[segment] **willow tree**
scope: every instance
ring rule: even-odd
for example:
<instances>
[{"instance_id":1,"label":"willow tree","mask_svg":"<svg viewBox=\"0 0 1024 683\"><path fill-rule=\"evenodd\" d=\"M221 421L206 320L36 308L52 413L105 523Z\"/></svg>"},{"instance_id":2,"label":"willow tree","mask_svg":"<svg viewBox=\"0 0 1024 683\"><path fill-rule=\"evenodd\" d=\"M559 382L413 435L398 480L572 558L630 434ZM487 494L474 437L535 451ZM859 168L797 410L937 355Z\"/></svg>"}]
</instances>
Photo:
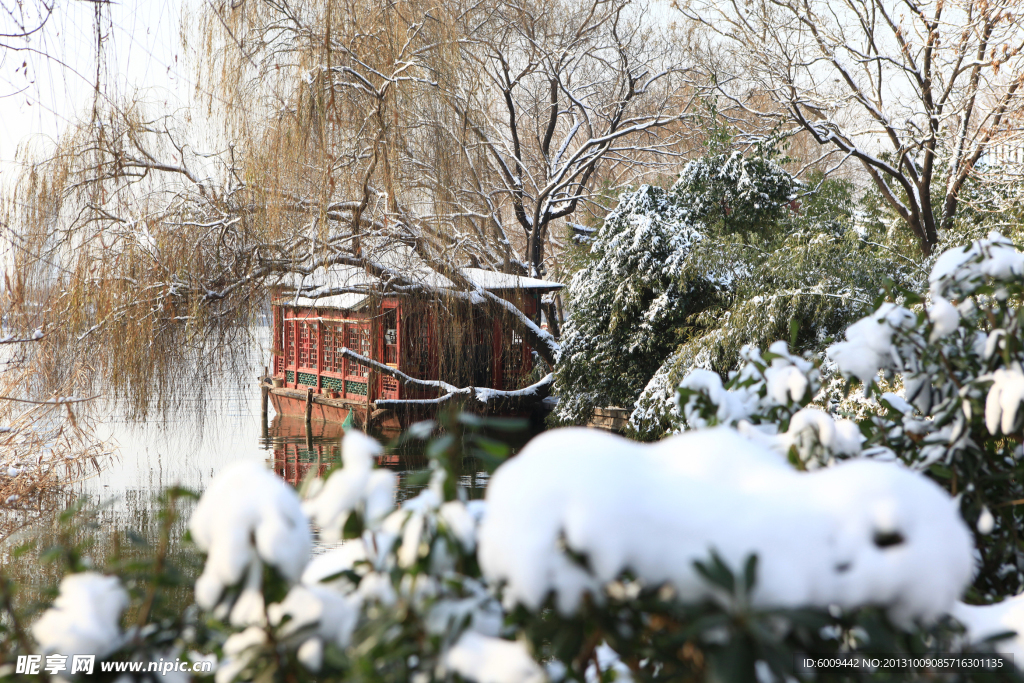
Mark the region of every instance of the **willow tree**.
<instances>
[{"instance_id":1,"label":"willow tree","mask_svg":"<svg viewBox=\"0 0 1024 683\"><path fill-rule=\"evenodd\" d=\"M968 181L981 176L1008 152L1020 154L1023 106L1020 89L1024 82L1024 23L1016 0L977 2L970 0L756 0L752 2L692 0L674 3L687 17L707 27L714 50L733 56L740 68L725 68L716 74L716 89L735 107L763 121L808 133L833 160L858 162L892 211L903 220L926 256L938 242L942 232L952 228ZM998 173L994 181L1018 184L1015 174Z\"/></svg>"},{"instance_id":2,"label":"willow tree","mask_svg":"<svg viewBox=\"0 0 1024 683\"><path fill-rule=\"evenodd\" d=\"M549 272L555 228L579 209L597 183L625 184L672 166L685 148L688 98L675 42L625 0L444 2L353 0L299 6L274 2L213 3L183 35L201 37L198 90L208 98L193 110L155 113L139 102L96 105L91 118L63 138L55 154L28 172L5 211L21 245L17 268L61 332L50 336L60 349L53 372L86 355L124 394L145 399L151 387L179 379L201 380L208 368L179 360L228 347L261 311L266 288L284 274L306 274L333 264L356 265L374 276L373 294L440 295L422 275L426 267L457 284L442 296L501 310L548 365L555 365L558 343L511 304L473 286L460 272L466 266L541 276ZM340 293L322 288L307 295Z\"/></svg>"},{"instance_id":3,"label":"willow tree","mask_svg":"<svg viewBox=\"0 0 1024 683\"><path fill-rule=\"evenodd\" d=\"M53 6L42 2L36 3L12 2L8 0L0 0L0 9L3 13L4 19L0 27L0 50L20 50L23 46L20 42L41 31L53 13Z\"/></svg>"},{"instance_id":4,"label":"willow tree","mask_svg":"<svg viewBox=\"0 0 1024 683\"><path fill-rule=\"evenodd\" d=\"M626 1L569 0L557 3L513 1L424 3L416 0L402 3L336 2L310 9L270 3L244 3L207 17L207 30L225 48L206 63L212 91L229 102L246 102L245 108L228 107L235 132L260 130L267 136L259 146L272 153L271 161L260 159L259 168L272 170L268 185L292 185L303 200L326 211L346 211L348 223L358 223L366 212L413 230L450 261L533 275L546 274L553 225L571 216L588 197L596 178L614 178L619 185L673 167L686 131L681 118L688 105L677 44L650 26L644 11ZM222 75L226 71L247 76L226 82ZM253 121L252 103L262 104Z\"/></svg>"}]
</instances>

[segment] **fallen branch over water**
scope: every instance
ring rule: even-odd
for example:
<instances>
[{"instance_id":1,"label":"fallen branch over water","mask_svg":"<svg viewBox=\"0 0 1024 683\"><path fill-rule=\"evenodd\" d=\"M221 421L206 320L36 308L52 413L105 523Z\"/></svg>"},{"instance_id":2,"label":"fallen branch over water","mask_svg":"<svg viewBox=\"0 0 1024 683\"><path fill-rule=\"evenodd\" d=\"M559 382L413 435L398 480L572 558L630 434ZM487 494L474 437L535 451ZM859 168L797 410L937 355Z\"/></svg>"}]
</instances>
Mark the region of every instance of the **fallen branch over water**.
<instances>
[{"instance_id":1,"label":"fallen branch over water","mask_svg":"<svg viewBox=\"0 0 1024 683\"><path fill-rule=\"evenodd\" d=\"M399 370L360 354L346 347L341 347L336 353L382 373L396 378L405 386L444 392L440 397L429 399L379 399L374 402L378 408L403 408L415 406L433 406L444 405L462 396L484 404L488 409L525 410L538 404L549 395L554 375L550 373L537 382L524 388L515 390L498 390L486 387L459 387L440 380L427 380L415 378Z\"/></svg>"}]
</instances>

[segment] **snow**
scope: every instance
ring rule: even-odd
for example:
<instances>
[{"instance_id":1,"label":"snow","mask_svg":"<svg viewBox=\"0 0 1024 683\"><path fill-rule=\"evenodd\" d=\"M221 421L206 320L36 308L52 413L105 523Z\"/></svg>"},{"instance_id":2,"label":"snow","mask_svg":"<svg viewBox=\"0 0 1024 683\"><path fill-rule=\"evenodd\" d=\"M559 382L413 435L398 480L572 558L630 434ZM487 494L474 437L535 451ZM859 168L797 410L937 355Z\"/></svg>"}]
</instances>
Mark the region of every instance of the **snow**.
<instances>
[{"instance_id":1,"label":"snow","mask_svg":"<svg viewBox=\"0 0 1024 683\"><path fill-rule=\"evenodd\" d=\"M1001 347L1000 341L1006 337L1006 330L1001 328L996 328L987 335L983 335L983 333L979 333L979 338L983 336L984 340L982 355L985 360L989 360Z\"/></svg>"},{"instance_id":2,"label":"snow","mask_svg":"<svg viewBox=\"0 0 1024 683\"><path fill-rule=\"evenodd\" d=\"M600 599L602 587L628 569L645 585L671 584L682 602L721 598L693 569L694 560L706 560L713 548L736 571L752 553L759 557L759 577L751 598L755 606L781 608L882 605L897 623L934 619L948 611L971 579L973 542L953 500L929 479L895 464L858 459L808 473L796 472L779 454L724 427L682 433L655 444L641 444L595 430L565 429L542 433L493 475L487 494L488 511L481 526L478 557L485 576L492 584L504 583L506 602L537 610L551 592L561 613L572 614L587 591ZM562 550L563 545L588 558L589 567L580 566Z\"/></svg>"},{"instance_id":3,"label":"snow","mask_svg":"<svg viewBox=\"0 0 1024 683\"><path fill-rule=\"evenodd\" d=\"M987 377L992 379L992 384L987 395L985 407L985 423L988 430L992 435L997 435L1001 429L1003 434L1012 434L1015 430L1020 403L1024 400L1024 373L1018 363L1014 363L1011 367L998 369ZM985 375L978 379L986 379Z\"/></svg>"},{"instance_id":4,"label":"snow","mask_svg":"<svg viewBox=\"0 0 1024 683\"><path fill-rule=\"evenodd\" d=\"M472 579L462 581L462 585L471 595L461 599L445 599L434 602L430 609L425 622L428 632L437 635L443 635L465 623L468 629L483 635L497 637L504 624L504 613L485 585Z\"/></svg>"},{"instance_id":5,"label":"snow","mask_svg":"<svg viewBox=\"0 0 1024 683\"><path fill-rule=\"evenodd\" d=\"M231 465L216 477L198 505L189 525L197 545L208 552L207 564L196 586L196 601L206 610L216 606L225 588L245 581L229 615L233 626L250 628L229 638L224 647L226 659L216 676L219 683L239 675L253 658L252 649L264 645L266 623L276 628L275 638L296 643L299 660L312 672L321 668L325 643L347 648L365 602L376 601L391 605L396 598L388 576L369 572L368 564L357 568L363 575L356 588L350 579L335 576L369 559L364 539L358 539L309 561L311 537L307 514L322 525L324 538L339 538L349 514L359 511L370 528L379 523L394 506L395 474L389 471L373 469L373 457L381 451L379 443L359 432L348 432L342 443L343 468L336 471L303 506L293 489L255 461ZM262 562L275 566L287 581L296 582L281 602L265 606L261 590Z\"/></svg>"},{"instance_id":6,"label":"snow","mask_svg":"<svg viewBox=\"0 0 1024 683\"><path fill-rule=\"evenodd\" d=\"M301 307L331 308L346 311L354 311L360 309L370 299L369 295L359 293L348 292L337 294L311 297L299 296L290 297L282 302L287 305Z\"/></svg>"},{"instance_id":7,"label":"snow","mask_svg":"<svg viewBox=\"0 0 1024 683\"><path fill-rule=\"evenodd\" d=\"M380 444L358 431L349 431L342 440L342 455L344 467L333 472L319 492L304 503L303 510L321 527L323 538L330 543L341 539L346 521L352 512L361 512L367 528L374 528L393 508L397 476L389 470L373 469L373 457L382 452Z\"/></svg>"},{"instance_id":8,"label":"snow","mask_svg":"<svg viewBox=\"0 0 1024 683\"><path fill-rule=\"evenodd\" d=\"M984 506L978 520L976 527L979 534L984 535L988 535L993 531L995 524L995 519L988 507Z\"/></svg>"},{"instance_id":9,"label":"snow","mask_svg":"<svg viewBox=\"0 0 1024 683\"><path fill-rule=\"evenodd\" d=\"M958 602L951 611L951 615L966 627L966 635L971 642L977 643L993 636L1014 632L1015 636L995 642L995 651L1012 656L1018 669L1024 669L1024 594L1003 600L999 603L981 606L969 605Z\"/></svg>"},{"instance_id":10,"label":"snow","mask_svg":"<svg viewBox=\"0 0 1024 683\"><path fill-rule=\"evenodd\" d=\"M595 650L597 665L600 669L600 673L592 662L585 671L585 683L601 683L605 679L601 674L610 670L614 671L614 680L621 683L633 683L633 678L631 672L614 650L605 643L601 643Z\"/></svg>"},{"instance_id":11,"label":"snow","mask_svg":"<svg viewBox=\"0 0 1024 683\"><path fill-rule=\"evenodd\" d=\"M947 300L941 297L934 297L931 306L928 311L929 320L933 323L933 327L929 340L930 343L947 336L956 330L960 322L960 316L959 312L955 306Z\"/></svg>"},{"instance_id":12,"label":"snow","mask_svg":"<svg viewBox=\"0 0 1024 683\"><path fill-rule=\"evenodd\" d=\"M195 584L196 603L208 611L216 606L225 588L237 584L249 568L261 561L273 566L289 581L298 580L309 558L311 547L311 533L298 497L293 488L256 461L240 461L228 465L215 477L197 505L188 525L197 547L209 554L203 572Z\"/></svg>"},{"instance_id":13,"label":"snow","mask_svg":"<svg viewBox=\"0 0 1024 683\"><path fill-rule=\"evenodd\" d=\"M912 415L915 409L902 397L897 394L890 392L884 392L880 398L880 402L885 401L893 409L906 416Z\"/></svg>"},{"instance_id":14,"label":"snow","mask_svg":"<svg viewBox=\"0 0 1024 683\"><path fill-rule=\"evenodd\" d=\"M860 454L863 437L856 423L847 419L836 420L831 416L818 408L808 407L797 412L792 418L781 447L782 452L787 452L790 445L794 446L802 453L809 451L814 444L819 444L835 454L853 456Z\"/></svg>"},{"instance_id":15,"label":"snow","mask_svg":"<svg viewBox=\"0 0 1024 683\"><path fill-rule=\"evenodd\" d=\"M315 268L307 275L292 272L282 276L275 284L293 293L283 299L283 303L296 306L311 305L349 310L355 310L365 305L370 292L383 286L381 279L369 273L363 268L347 264L332 264ZM371 253L371 258L388 274L399 274L402 280L417 284L431 291L459 291L454 282L434 269L420 256L405 245L392 245L376 248L371 245L372 239L363 244ZM461 273L472 286L488 291L527 289L555 290L563 288L562 283L476 268L462 268Z\"/></svg>"},{"instance_id":16,"label":"snow","mask_svg":"<svg viewBox=\"0 0 1024 683\"><path fill-rule=\"evenodd\" d=\"M41 654L82 655L94 655L102 659L122 646L124 638L120 630L120 615L129 605L128 595L118 578L93 572L84 572L65 576L61 582L58 595L52 607L47 610L32 627L32 633L38 644Z\"/></svg>"},{"instance_id":17,"label":"snow","mask_svg":"<svg viewBox=\"0 0 1024 683\"><path fill-rule=\"evenodd\" d=\"M917 321L915 315L905 308L886 301L873 314L858 321L849 327L845 334L847 341L834 344L827 349L826 353L836 364L843 374L854 376L866 385L873 383L879 370L893 367L899 361L897 351L893 343L893 335L898 330L907 329Z\"/></svg>"},{"instance_id":18,"label":"snow","mask_svg":"<svg viewBox=\"0 0 1024 683\"><path fill-rule=\"evenodd\" d=\"M429 549L423 541L424 534L434 531L427 523L434 524L433 515L441 507L443 498L441 488L443 472L435 472L428 487L415 497L404 502L400 509L389 515L382 525L382 532L378 539L378 545L385 549L391 549L395 540L401 539L396 555L398 566L405 569L412 567L420 557L428 553Z\"/></svg>"},{"instance_id":19,"label":"snow","mask_svg":"<svg viewBox=\"0 0 1024 683\"><path fill-rule=\"evenodd\" d=\"M691 370L681 382L679 387L696 393L683 392L676 398L685 403L679 408L688 427L698 429L716 424L734 427L747 438L775 451L785 458L795 449L800 459L808 469L833 464L836 459L861 454L862 435L856 423L846 419L837 419L818 408L801 406L820 389L820 372L809 360L790 353L786 343L780 341L772 344L764 355L755 347L748 345L741 350L741 367L730 378L732 388L726 389L717 373L701 369ZM713 421L704 418L709 404L715 413ZM789 422L786 431L779 433L779 427ZM772 420L765 420L765 415L772 415Z\"/></svg>"},{"instance_id":20,"label":"snow","mask_svg":"<svg viewBox=\"0 0 1024 683\"><path fill-rule=\"evenodd\" d=\"M768 395L779 405L785 405L791 401L798 402L802 400L808 388L809 383L805 373L782 358L775 358L764 373Z\"/></svg>"},{"instance_id":21,"label":"snow","mask_svg":"<svg viewBox=\"0 0 1024 683\"><path fill-rule=\"evenodd\" d=\"M313 585L321 582L344 571L352 570L357 563L367 560L366 548L361 539L345 543L340 547L314 557L307 566L301 578L302 584Z\"/></svg>"},{"instance_id":22,"label":"snow","mask_svg":"<svg viewBox=\"0 0 1024 683\"><path fill-rule=\"evenodd\" d=\"M542 683L546 678L543 671L526 650L522 643L487 636L468 630L448 653L445 660L448 667L466 679L478 683Z\"/></svg>"},{"instance_id":23,"label":"snow","mask_svg":"<svg viewBox=\"0 0 1024 683\"><path fill-rule=\"evenodd\" d=\"M304 642L297 650L296 655L301 664L311 671L319 671L322 665L323 653L323 645L321 640L317 638L313 638Z\"/></svg>"},{"instance_id":24,"label":"snow","mask_svg":"<svg viewBox=\"0 0 1024 683\"><path fill-rule=\"evenodd\" d=\"M458 541L466 552L470 553L475 550L477 530L479 518L475 518L467 505L460 501L449 501L440 506L439 513L439 518Z\"/></svg>"},{"instance_id":25,"label":"snow","mask_svg":"<svg viewBox=\"0 0 1024 683\"><path fill-rule=\"evenodd\" d=\"M787 343L780 341L772 344L764 358L757 348L750 345L744 346L740 353L742 366L735 376L732 389L726 389L718 373L703 369L692 369L680 382L680 388L696 392L715 407L715 419L717 423L739 427L744 420L756 414L762 414L777 407L784 407L786 411L798 409L807 393L815 393L819 386L820 375L813 363L789 352ZM702 407L692 394L685 403L677 408L690 428L701 428L709 426L701 413ZM765 396L760 395L763 387Z\"/></svg>"},{"instance_id":26,"label":"snow","mask_svg":"<svg viewBox=\"0 0 1024 683\"><path fill-rule=\"evenodd\" d=\"M501 398L510 399L533 396L536 395L537 391L552 384L554 380L554 373L549 373L535 383L521 389L513 390L497 390L484 387L476 387L472 390L477 400L482 403L487 403ZM549 338L551 337L545 331L544 335Z\"/></svg>"},{"instance_id":27,"label":"snow","mask_svg":"<svg viewBox=\"0 0 1024 683\"><path fill-rule=\"evenodd\" d=\"M466 267L461 271L468 280L476 286L486 290L527 289L561 289L563 284L552 281L491 271L478 268Z\"/></svg>"},{"instance_id":28,"label":"snow","mask_svg":"<svg viewBox=\"0 0 1024 683\"><path fill-rule=\"evenodd\" d=\"M717 406L716 417L719 423L726 424L735 422L748 416L757 408L758 396L750 391L730 391L724 388L720 375L712 371L703 369L694 369L680 382L680 387L700 392L708 397L711 402ZM688 422L693 427L704 427L704 422L691 402L679 408Z\"/></svg>"},{"instance_id":29,"label":"snow","mask_svg":"<svg viewBox=\"0 0 1024 683\"><path fill-rule=\"evenodd\" d=\"M267 635L261 627L251 626L246 629L227 638L223 645L224 659L215 674L215 683L231 683L253 660L261 649L267 645Z\"/></svg>"},{"instance_id":30,"label":"snow","mask_svg":"<svg viewBox=\"0 0 1024 683\"><path fill-rule=\"evenodd\" d=\"M357 594L363 601L379 603L387 607L393 606L396 602L398 597L391 582L389 575L374 572L366 575L360 582L357 592Z\"/></svg>"},{"instance_id":31,"label":"snow","mask_svg":"<svg viewBox=\"0 0 1024 683\"><path fill-rule=\"evenodd\" d=\"M785 432L776 433L777 425L772 423L755 425L743 419L735 425L738 432L752 441L771 449L783 458L788 458L791 450L795 449L800 461L809 469L836 464L837 456L860 456L863 437L856 422L846 419L836 419L818 408L808 407L798 411L791 417L789 427Z\"/></svg>"},{"instance_id":32,"label":"snow","mask_svg":"<svg viewBox=\"0 0 1024 683\"><path fill-rule=\"evenodd\" d=\"M261 588L262 578L262 565L258 562L251 562L248 566L246 573L245 583L230 611L229 620L234 627L258 626L264 626L266 622L265 611L265 602Z\"/></svg>"},{"instance_id":33,"label":"snow","mask_svg":"<svg viewBox=\"0 0 1024 683\"><path fill-rule=\"evenodd\" d=\"M268 611L270 623L275 626L283 625L278 632L278 638L288 638L300 632L309 633L309 629L313 629L314 637L305 639L304 643L314 639L324 642L332 642L343 648L348 646L359 617L364 596L358 593L344 594L323 586L298 585L293 587L282 602L271 605ZM306 667L314 670L318 668L312 662Z\"/></svg>"},{"instance_id":34,"label":"snow","mask_svg":"<svg viewBox=\"0 0 1024 683\"><path fill-rule=\"evenodd\" d=\"M310 293L312 299L316 299L319 291L325 290L350 289L355 290L371 288L377 281L362 268L344 264L335 264L325 268L316 268L308 275L290 272L283 275L277 284L287 290L301 290Z\"/></svg>"},{"instance_id":35,"label":"snow","mask_svg":"<svg viewBox=\"0 0 1024 683\"><path fill-rule=\"evenodd\" d=\"M989 234L987 239L976 241L964 249L949 249L939 256L934 265L929 278L932 295L944 297L961 289L971 287L985 278L1011 281L1024 275L1024 253L1017 250L1013 243L994 230Z\"/></svg>"},{"instance_id":36,"label":"snow","mask_svg":"<svg viewBox=\"0 0 1024 683\"><path fill-rule=\"evenodd\" d=\"M421 555L426 555L428 549L421 542L425 524L424 516L421 512L417 511L409 515L402 528L402 540L397 554L398 566L405 569L411 568Z\"/></svg>"}]
</instances>

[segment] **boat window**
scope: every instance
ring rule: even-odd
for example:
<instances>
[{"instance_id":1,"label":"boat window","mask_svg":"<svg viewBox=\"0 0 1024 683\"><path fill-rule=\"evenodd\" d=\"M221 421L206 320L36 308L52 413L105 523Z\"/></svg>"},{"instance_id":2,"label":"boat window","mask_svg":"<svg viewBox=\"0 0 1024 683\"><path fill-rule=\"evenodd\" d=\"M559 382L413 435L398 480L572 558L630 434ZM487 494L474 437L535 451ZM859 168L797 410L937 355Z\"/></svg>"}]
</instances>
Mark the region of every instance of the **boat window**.
<instances>
[{"instance_id":1,"label":"boat window","mask_svg":"<svg viewBox=\"0 0 1024 683\"><path fill-rule=\"evenodd\" d=\"M299 322L299 332L298 351L299 359L298 366L305 368L316 368L318 359L318 350L317 327L316 323Z\"/></svg>"},{"instance_id":2,"label":"boat window","mask_svg":"<svg viewBox=\"0 0 1024 683\"><path fill-rule=\"evenodd\" d=\"M295 323L292 321L286 321L284 325L284 339L285 361L286 365L294 367L296 363L295 350Z\"/></svg>"}]
</instances>

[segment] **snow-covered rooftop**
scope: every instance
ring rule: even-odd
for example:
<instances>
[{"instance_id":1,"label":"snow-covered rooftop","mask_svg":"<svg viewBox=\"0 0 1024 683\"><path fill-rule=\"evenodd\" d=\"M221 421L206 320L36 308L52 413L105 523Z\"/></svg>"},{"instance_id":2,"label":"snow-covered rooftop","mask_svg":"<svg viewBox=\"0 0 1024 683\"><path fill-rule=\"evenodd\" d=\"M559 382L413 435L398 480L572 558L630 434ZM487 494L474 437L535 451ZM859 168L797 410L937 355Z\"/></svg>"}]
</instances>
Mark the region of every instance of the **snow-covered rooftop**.
<instances>
[{"instance_id":1,"label":"snow-covered rooftop","mask_svg":"<svg viewBox=\"0 0 1024 683\"><path fill-rule=\"evenodd\" d=\"M305 307L320 307L331 308L349 311L357 310L361 308L369 298L369 295L356 293L341 293L343 294L330 295L319 297L307 297L303 296L289 297L286 303L296 306Z\"/></svg>"},{"instance_id":2,"label":"snow-covered rooftop","mask_svg":"<svg viewBox=\"0 0 1024 683\"><path fill-rule=\"evenodd\" d=\"M560 289L564 285L552 281L485 270L478 268L465 268L461 271L472 283L486 290L517 289L543 289L547 290Z\"/></svg>"},{"instance_id":3,"label":"snow-covered rooftop","mask_svg":"<svg viewBox=\"0 0 1024 683\"><path fill-rule=\"evenodd\" d=\"M323 288L363 288L372 287L378 280L366 273L363 269L352 266L339 264L324 268L318 268L308 275L289 273L283 275L277 284L287 290Z\"/></svg>"},{"instance_id":4,"label":"snow-covered rooftop","mask_svg":"<svg viewBox=\"0 0 1024 683\"><path fill-rule=\"evenodd\" d=\"M379 279L359 267L338 264L325 268L319 268L308 275L286 274L276 283L286 291L301 291L303 295L290 297L290 301L299 306L319 306L350 310L358 309L365 303L371 290L379 284ZM451 280L428 266L423 260L407 251L403 252L393 251L376 260L386 268L392 269L404 278L438 291L459 289ZM474 286L490 291L525 289L544 291L560 289L563 285L552 281L486 270L479 268L462 268L461 273ZM337 293L346 289L355 291Z\"/></svg>"}]
</instances>

